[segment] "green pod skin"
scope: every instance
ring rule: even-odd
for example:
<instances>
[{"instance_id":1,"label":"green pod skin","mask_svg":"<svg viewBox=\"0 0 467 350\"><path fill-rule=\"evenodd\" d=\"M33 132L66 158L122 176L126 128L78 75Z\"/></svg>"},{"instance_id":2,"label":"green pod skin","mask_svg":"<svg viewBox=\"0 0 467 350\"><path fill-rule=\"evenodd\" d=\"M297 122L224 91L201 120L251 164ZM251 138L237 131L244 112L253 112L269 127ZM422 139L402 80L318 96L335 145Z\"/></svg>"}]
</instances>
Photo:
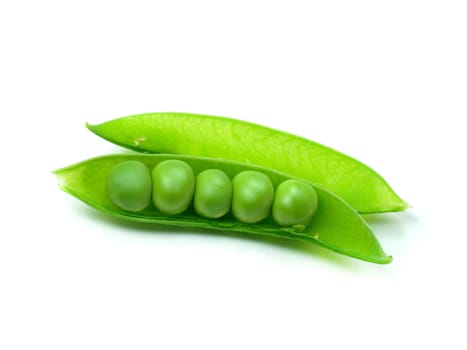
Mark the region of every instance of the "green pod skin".
<instances>
[{"instance_id":1,"label":"green pod skin","mask_svg":"<svg viewBox=\"0 0 467 350\"><path fill-rule=\"evenodd\" d=\"M272 209L272 217L277 224L284 227L298 225L308 225L317 209L318 205L318 195L312 186L303 181L295 179L289 179L280 184L277 188Z\"/></svg>"},{"instance_id":2,"label":"green pod skin","mask_svg":"<svg viewBox=\"0 0 467 350\"><path fill-rule=\"evenodd\" d=\"M229 212L231 203L232 193L232 184L230 178L222 171L218 169L208 169L198 174L196 181L196 186L194 198L194 208L197 214L204 217L214 219L220 218Z\"/></svg>"},{"instance_id":3,"label":"green pod skin","mask_svg":"<svg viewBox=\"0 0 467 350\"><path fill-rule=\"evenodd\" d=\"M164 154L152 155L113 155L94 158L54 171L58 179L61 189L93 207L101 211L117 217L130 220L188 227L194 227L224 231L235 231L288 238L315 243L338 253L374 263L385 264L391 262L392 258L385 254L379 243L366 223L356 211L340 198L320 186L312 184L319 198L319 205L313 219L307 226L301 225L290 227L279 227L270 216L259 223L251 224L239 222L230 213L219 219L212 219L201 217L190 207L180 215L169 215L158 212L151 206L139 212L130 212L122 210L111 201L106 190L106 183L109 173L114 165L127 160L136 160L145 164L149 169L153 169L158 164L167 159L175 159L183 161L190 165L196 175L207 169L220 169L230 178L234 178L238 173L248 170L258 171L268 176L275 189L280 183L295 177L270 169L232 161L183 155Z\"/></svg>"},{"instance_id":4,"label":"green pod skin","mask_svg":"<svg viewBox=\"0 0 467 350\"><path fill-rule=\"evenodd\" d=\"M406 210L408 206L392 189L380 175L359 161L332 149L307 139L263 126L239 120L221 117L184 113L149 113L120 118L97 125L87 125L88 129L104 139L126 148L145 153L166 153L185 154L226 159L253 164L278 170L323 186L343 199L360 213L374 213Z\"/></svg>"},{"instance_id":5,"label":"green pod skin","mask_svg":"<svg viewBox=\"0 0 467 350\"><path fill-rule=\"evenodd\" d=\"M186 210L190 204L193 196L195 185L195 177L193 171L189 165L183 161L174 159L170 159L162 162L155 166L152 172L153 190L153 202L156 208L165 214L174 215L178 214Z\"/></svg>"},{"instance_id":6,"label":"green pod skin","mask_svg":"<svg viewBox=\"0 0 467 350\"><path fill-rule=\"evenodd\" d=\"M151 198L151 176L146 165L140 162L131 160L115 165L110 171L107 182L107 192L109 196L116 205L125 210L136 212L144 209L149 205Z\"/></svg>"},{"instance_id":7,"label":"green pod skin","mask_svg":"<svg viewBox=\"0 0 467 350\"><path fill-rule=\"evenodd\" d=\"M246 170L236 175L232 181L233 190L232 205L232 215L238 220L245 223L255 223L264 219L268 216L274 197L274 189L270 179L264 174L258 171Z\"/></svg>"}]
</instances>

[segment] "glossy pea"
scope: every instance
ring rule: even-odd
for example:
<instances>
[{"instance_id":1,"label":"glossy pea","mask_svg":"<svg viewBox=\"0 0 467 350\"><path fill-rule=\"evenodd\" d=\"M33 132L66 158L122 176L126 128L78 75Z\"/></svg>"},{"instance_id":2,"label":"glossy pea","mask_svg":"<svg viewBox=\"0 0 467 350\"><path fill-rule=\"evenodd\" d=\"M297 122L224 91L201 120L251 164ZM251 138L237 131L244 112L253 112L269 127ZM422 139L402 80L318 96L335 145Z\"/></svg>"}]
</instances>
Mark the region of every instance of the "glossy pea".
<instances>
[{"instance_id":1,"label":"glossy pea","mask_svg":"<svg viewBox=\"0 0 467 350\"><path fill-rule=\"evenodd\" d=\"M247 170L242 172L235 176L232 182L233 187L232 206L232 214L239 221L247 223L255 223L265 219L268 215L273 201L274 193L274 188L268 176L260 172Z\"/></svg>"},{"instance_id":2,"label":"glossy pea","mask_svg":"<svg viewBox=\"0 0 467 350\"><path fill-rule=\"evenodd\" d=\"M208 218L212 218L215 219L221 217L229 212L232 195L232 184L230 179L223 171L216 169L208 169L198 174L196 181L196 187L194 197L194 208L198 215Z\"/></svg>"},{"instance_id":3,"label":"glossy pea","mask_svg":"<svg viewBox=\"0 0 467 350\"><path fill-rule=\"evenodd\" d=\"M272 209L272 217L277 224L284 227L288 227L296 225L308 225L316 211L318 204L318 197L316 192L312 186L302 181L295 179L290 179L283 182L277 187Z\"/></svg>"},{"instance_id":4,"label":"glossy pea","mask_svg":"<svg viewBox=\"0 0 467 350\"><path fill-rule=\"evenodd\" d=\"M195 185L195 177L192 168L185 162L179 160L171 159L160 163L152 170L153 186L153 202L156 208L165 214L174 215L181 213L186 210L191 202L193 196Z\"/></svg>"},{"instance_id":5,"label":"glossy pea","mask_svg":"<svg viewBox=\"0 0 467 350\"><path fill-rule=\"evenodd\" d=\"M143 210L149 205L151 198L151 189L152 185L150 172L146 165L138 161L129 160L117 164L113 166L108 175L107 182L107 192L109 197L115 205L126 211L137 212Z\"/></svg>"}]
</instances>

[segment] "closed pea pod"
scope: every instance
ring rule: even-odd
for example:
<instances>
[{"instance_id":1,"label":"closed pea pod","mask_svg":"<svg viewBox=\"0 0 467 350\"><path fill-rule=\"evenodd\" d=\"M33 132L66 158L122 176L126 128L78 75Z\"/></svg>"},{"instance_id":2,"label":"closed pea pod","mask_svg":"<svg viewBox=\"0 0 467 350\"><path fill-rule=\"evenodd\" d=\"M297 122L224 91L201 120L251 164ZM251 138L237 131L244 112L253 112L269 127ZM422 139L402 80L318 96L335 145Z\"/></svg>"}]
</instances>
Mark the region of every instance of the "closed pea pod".
<instances>
[{"instance_id":1,"label":"closed pea pod","mask_svg":"<svg viewBox=\"0 0 467 350\"><path fill-rule=\"evenodd\" d=\"M145 209L149 205L151 198L151 178L148 167L141 162L130 160L115 165L111 170L108 176L107 183L107 192L112 201L119 207L125 210L135 212Z\"/></svg>"},{"instance_id":2,"label":"closed pea pod","mask_svg":"<svg viewBox=\"0 0 467 350\"><path fill-rule=\"evenodd\" d=\"M152 172L153 182L153 200L155 207L165 214L174 215L178 214L186 210L191 202L193 196L195 184L195 179L193 171L187 163L179 160L170 159L162 162L155 167Z\"/></svg>"},{"instance_id":3,"label":"closed pea pod","mask_svg":"<svg viewBox=\"0 0 467 350\"><path fill-rule=\"evenodd\" d=\"M198 174L196 181L196 186L194 198L194 210L201 216L215 219L223 216L229 211L232 197L232 186L231 181L227 175L223 171L216 169L208 169Z\"/></svg>"},{"instance_id":4,"label":"closed pea pod","mask_svg":"<svg viewBox=\"0 0 467 350\"><path fill-rule=\"evenodd\" d=\"M92 132L114 143L140 152L188 154L192 155L227 159L255 164L265 167L275 169L323 186L343 199L361 213L373 213L405 210L409 205L400 198L383 178L372 169L355 159L335 150L310 140L260 125L236 119L186 113L149 113L116 119L97 125L86 125Z\"/></svg>"}]
</instances>

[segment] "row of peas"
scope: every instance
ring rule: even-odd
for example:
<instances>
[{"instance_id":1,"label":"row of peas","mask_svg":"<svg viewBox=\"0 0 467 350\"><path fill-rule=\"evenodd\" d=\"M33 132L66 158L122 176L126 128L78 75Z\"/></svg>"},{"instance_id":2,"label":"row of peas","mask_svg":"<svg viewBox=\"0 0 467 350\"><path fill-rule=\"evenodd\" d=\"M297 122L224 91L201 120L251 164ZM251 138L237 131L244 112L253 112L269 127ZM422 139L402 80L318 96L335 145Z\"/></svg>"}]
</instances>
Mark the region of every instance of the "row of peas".
<instances>
[{"instance_id":1,"label":"row of peas","mask_svg":"<svg viewBox=\"0 0 467 350\"><path fill-rule=\"evenodd\" d=\"M186 162L173 159L163 161L154 167L151 173L147 166L141 162L132 160L119 163L112 168L107 179L107 192L109 197L114 204L124 210L134 212L142 211L149 206L152 200L155 207L164 214L175 215L182 213L189 207L192 201L195 212L202 217L213 219L218 219L231 211L234 218L240 222L249 223L256 223L266 218L271 211L273 220L280 226L285 227L308 224L316 211L318 204L318 197L313 187L306 182L296 179L290 179L279 184L275 190L269 177L258 171L248 170L238 173L232 180L222 171L218 169L209 169L201 172L195 176L192 168Z\"/></svg>"}]
</instances>

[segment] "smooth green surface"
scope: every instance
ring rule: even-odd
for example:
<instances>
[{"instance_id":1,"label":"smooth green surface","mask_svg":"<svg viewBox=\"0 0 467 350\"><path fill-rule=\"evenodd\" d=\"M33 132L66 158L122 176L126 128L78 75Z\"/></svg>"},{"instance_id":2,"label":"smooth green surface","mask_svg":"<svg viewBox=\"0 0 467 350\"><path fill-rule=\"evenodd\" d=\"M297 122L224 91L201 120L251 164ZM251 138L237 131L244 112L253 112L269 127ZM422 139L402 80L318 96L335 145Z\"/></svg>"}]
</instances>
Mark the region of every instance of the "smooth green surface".
<instances>
[{"instance_id":1,"label":"smooth green surface","mask_svg":"<svg viewBox=\"0 0 467 350\"><path fill-rule=\"evenodd\" d=\"M274 194L274 189L270 179L264 174L258 171L246 170L236 175L232 181L233 190L232 201L232 215L238 220L245 223L256 223L266 218L269 214L270 209L273 202Z\"/></svg>"},{"instance_id":2,"label":"smooth green surface","mask_svg":"<svg viewBox=\"0 0 467 350\"><path fill-rule=\"evenodd\" d=\"M186 210L190 204L194 193L195 183L195 176L190 166L184 161L174 159L170 159L159 163L154 168L152 172L153 190L153 202L156 208L165 214L174 215L178 214Z\"/></svg>"},{"instance_id":3,"label":"smooth green surface","mask_svg":"<svg viewBox=\"0 0 467 350\"><path fill-rule=\"evenodd\" d=\"M307 139L263 126L243 121L228 118L184 113L150 113L116 119L97 125L86 125L92 132L114 143L137 151L149 153L176 153L227 159L273 168L323 186L343 199L359 212L368 213L399 211L406 209L408 205L396 194L382 177L369 167L350 157L332 149Z\"/></svg>"},{"instance_id":4,"label":"smooth green surface","mask_svg":"<svg viewBox=\"0 0 467 350\"><path fill-rule=\"evenodd\" d=\"M208 169L198 174L196 180L195 193L193 202L196 213L204 217L214 219L222 217L229 212L231 204L232 192L232 184L230 178L222 171L218 169Z\"/></svg>"},{"instance_id":5,"label":"smooth green surface","mask_svg":"<svg viewBox=\"0 0 467 350\"><path fill-rule=\"evenodd\" d=\"M181 214L173 216L161 213L151 205L142 211L137 213L123 211L110 200L106 192L106 183L109 172L114 165L126 160L135 160L143 162L149 169L153 169L159 163L168 159L179 159L190 165L196 175L207 169L220 169L232 178L241 171L250 170L260 171L268 176L275 188L284 181L293 177L275 170L225 160L177 155L158 154L160 155L113 155L94 158L55 171L61 189L97 209L117 217L137 221L229 231L237 231L283 237L313 242L339 253L360 259L381 264L389 263L393 258L385 254L377 240L366 223L357 212L341 199L318 185L313 185L319 197L319 205L313 219L307 227L300 226L287 228L279 228L270 217L259 224L247 224L237 221L229 214L219 219L212 219L202 218L189 208Z\"/></svg>"},{"instance_id":6,"label":"smooth green surface","mask_svg":"<svg viewBox=\"0 0 467 350\"><path fill-rule=\"evenodd\" d=\"M297 225L308 225L314 214L318 206L318 197L316 192L312 186L300 180L294 179L283 181L277 188L272 208L272 216L274 220L278 225L287 227Z\"/></svg>"},{"instance_id":7,"label":"smooth green surface","mask_svg":"<svg viewBox=\"0 0 467 350\"><path fill-rule=\"evenodd\" d=\"M134 212L142 210L150 204L151 196L152 182L150 172L146 165L138 161L129 160L117 164L110 170L107 181L107 193L114 204L125 210Z\"/></svg>"}]
</instances>

